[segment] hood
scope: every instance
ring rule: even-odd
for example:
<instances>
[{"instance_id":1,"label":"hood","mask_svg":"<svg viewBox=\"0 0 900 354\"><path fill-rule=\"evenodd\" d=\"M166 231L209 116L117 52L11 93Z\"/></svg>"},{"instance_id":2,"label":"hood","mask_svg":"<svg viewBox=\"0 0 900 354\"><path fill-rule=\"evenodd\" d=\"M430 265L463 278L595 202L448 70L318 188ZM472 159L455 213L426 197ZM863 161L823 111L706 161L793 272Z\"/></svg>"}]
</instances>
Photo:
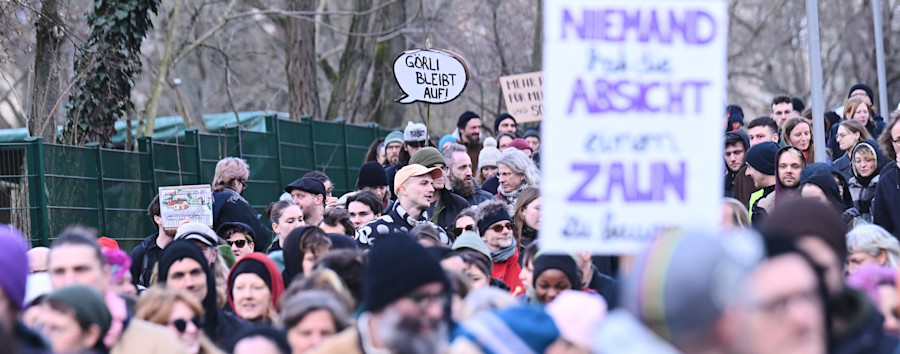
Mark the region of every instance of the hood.
<instances>
[{"instance_id":1,"label":"hood","mask_svg":"<svg viewBox=\"0 0 900 354\"><path fill-rule=\"evenodd\" d=\"M877 166L874 172L868 179L870 179L879 174L881 170L891 161L883 154L878 143L873 139L868 139L859 143L851 149L851 153L849 157L851 165L851 169L853 176L859 180L864 178L856 171L855 160L856 154L863 149L869 149L875 152L877 162Z\"/></svg>"},{"instance_id":2,"label":"hood","mask_svg":"<svg viewBox=\"0 0 900 354\"><path fill-rule=\"evenodd\" d=\"M785 146L776 152L776 178L775 193L776 203L787 199L791 196L799 197L799 187L801 186L800 182L802 179L802 171L806 166L806 161L803 152L797 148L792 146ZM783 185L778 174L778 162L782 155L789 150L794 150L800 154L802 164L800 177L798 175L798 182L795 188L790 188Z\"/></svg>"}]
</instances>

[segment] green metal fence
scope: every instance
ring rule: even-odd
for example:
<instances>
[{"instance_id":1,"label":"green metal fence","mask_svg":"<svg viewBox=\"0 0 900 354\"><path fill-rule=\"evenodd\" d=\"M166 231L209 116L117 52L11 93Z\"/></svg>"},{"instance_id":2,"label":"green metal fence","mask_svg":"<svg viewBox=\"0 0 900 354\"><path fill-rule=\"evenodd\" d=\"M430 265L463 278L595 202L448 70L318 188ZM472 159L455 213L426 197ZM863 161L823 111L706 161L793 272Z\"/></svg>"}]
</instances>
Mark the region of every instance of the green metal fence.
<instances>
[{"instance_id":1,"label":"green metal fence","mask_svg":"<svg viewBox=\"0 0 900 354\"><path fill-rule=\"evenodd\" d=\"M131 249L144 237L155 232L155 226L146 215L146 207L161 186L211 183L217 161L228 156L242 157L250 166L249 188L242 194L260 214L270 202L278 199L285 185L314 169L324 171L334 182L335 195L353 190L359 168L372 141L386 135L386 131L375 126L363 127L336 122L316 121L306 118L297 123L270 116L265 118L266 132L247 131L238 127L226 128L222 132L211 134L190 130L185 131L184 137L169 141L155 141L148 138L137 139L138 152L105 149L94 143L81 147L44 143L41 138L29 138L22 142L0 144L0 223L12 224L28 234L34 245L48 245L55 235L74 224L96 228L100 234L116 239L122 248Z\"/></svg>"}]
</instances>

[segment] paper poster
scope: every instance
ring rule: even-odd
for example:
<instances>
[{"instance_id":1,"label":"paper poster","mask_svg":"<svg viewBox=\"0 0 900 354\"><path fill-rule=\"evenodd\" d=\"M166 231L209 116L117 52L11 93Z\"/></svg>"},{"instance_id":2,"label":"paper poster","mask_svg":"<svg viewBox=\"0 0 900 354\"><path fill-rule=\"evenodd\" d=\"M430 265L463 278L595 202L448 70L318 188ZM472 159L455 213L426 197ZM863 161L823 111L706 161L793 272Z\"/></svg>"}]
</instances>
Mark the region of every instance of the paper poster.
<instances>
[{"instance_id":1,"label":"paper poster","mask_svg":"<svg viewBox=\"0 0 900 354\"><path fill-rule=\"evenodd\" d=\"M722 180L722 111L725 106L728 14L726 0L667 1L554 0L544 2L544 116L542 127L542 249L567 252L590 251L596 254L634 253L652 241L663 229L675 228L715 232L719 226Z\"/></svg>"},{"instance_id":2,"label":"paper poster","mask_svg":"<svg viewBox=\"0 0 900 354\"><path fill-rule=\"evenodd\" d=\"M540 121L543 116L543 105L542 72L530 73L506 76L500 77L500 84L508 113L513 116L518 123L522 123L536 121Z\"/></svg>"},{"instance_id":3,"label":"paper poster","mask_svg":"<svg viewBox=\"0 0 900 354\"><path fill-rule=\"evenodd\" d=\"M210 185L206 184L202 185L168 186L159 188L159 195L161 215L165 229L176 229L185 221L202 223L211 226L213 225L212 204L212 194Z\"/></svg>"}]
</instances>

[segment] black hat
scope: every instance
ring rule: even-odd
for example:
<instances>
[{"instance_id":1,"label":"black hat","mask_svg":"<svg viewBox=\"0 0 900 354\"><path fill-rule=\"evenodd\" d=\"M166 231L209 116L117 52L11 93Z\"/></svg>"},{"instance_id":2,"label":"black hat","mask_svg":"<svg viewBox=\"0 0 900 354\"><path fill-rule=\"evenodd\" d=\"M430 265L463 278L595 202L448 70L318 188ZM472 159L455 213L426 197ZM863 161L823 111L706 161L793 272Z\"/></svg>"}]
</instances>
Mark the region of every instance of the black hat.
<instances>
[{"instance_id":1,"label":"black hat","mask_svg":"<svg viewBox=\"0 0 900 354\"><path fill-rule=\"evenodd\" d=\"M457 126L460 130L464 128L467 124L469 120L474 119L480 119L480 116L479 116L475 113L471 111L464 111L466 112L462 113L458 120L457 125Z\"/></svg>"},{"instance_id":2,"label":"black hat","mask_svg":"<svg viewBox=\"0 0 900 354\"><path fill-rule=\"evenodd\" d=\"M330 250L343 249L347 249L358 250L358 242L350 236L342 234L334 233L325 234L331 242L332 246L331 246Z\"/></svg>"},{"instance_id":3,"label":"black hat","mask_svg":"<svg viewBox=\"0 0 900 354\"><path fill-rule=\"evenodd\" d=\"M369 253L367 261L363 271L363 311L377 311L421 286L434 282L442 282L445 286L445 291L449 291L449 283L439 262L432 256L414 239L406 233L393 233L380 237Z\"/></svg>"},{"instance_id":4,"label":"black hat","mask_svg":"<svg viewBox=\"0 0 900 354\"><path fill-rule=\"evenodd\" d=\"M508 119L512 119L515 125L517 123L514 117L507 113L500 113L496 118L494 122L494 130L495 134L498 131L500 123L504 120Z\"/></svg>"},{"instance_id":5,"label":"black hat","mask_svg":"<svg viewBox=\"0 0 900 354\"><path fill-rule=\"evenodd\" d=\"M739 123L743 124L744 118L744 114L741 106L735 105L729 105L725 108L729 114L729 122L735 123Z\"/></svg>"},{"instance_id":6,"label":"black hat","mask_svg":"<svg viewBox=\"0 0 900 354\"><path fill-rule=\"evenodd\" d=\"M797 97L793 97L791 101L792 101L792 106L794 111L801 112L806 108L805 104L801 99Z\"/></svg>"},{"instance_id":7,"label":"black hat","mask_svg":"<svg viewBox=\"0 0 900 354\"><path fill-rule=\"evenodd\" d=\"M496 223L501 221L506 220L511 222L512 220L509 215L506 208L496 208L496 210L492 213L483 217L482 219L478 221L477 225L479 229L480 235L484 235L485 231L491 226Z\"/></svg>"},{"instance_id":8,"label":"black hat","mask_svg":"<svg viewBox=\"0 0 900 354\"><path fill-rule=\"evenodd\" d=\"M574 258L568 255L553 255L543 254L545 255L540 255L534 259L533 264L534 269L533 274L532 285L536 288L537 279L542 272L549 269L556 269L561 271L566 274L572 284L572 290L582 290L581 281L578 275L578 268Z\"/></svg>"},{"instance_id":9,"label":"black hat","mask_svg":"<svg viewBox=\"0 0 900 354\"><path fill-rule=\"evenodd\" d=\"M249 236L251 240L256 240L255 235L253 229L248 225L244 223L240 222L226 222L219 226L216 232L219 238L223 240L226 238L224 235L231 230L236 229L238 230L238 232L244 233Z\"/></svg>"},{"instance_id":10,"label":"black hat","mask_svg":"<svg viewBox=\"0 0 900 354\"><path fill-rule=\"evenodd\" d=\"M325 187L323 183L315 179L308 177L304 177L294 181L285 188L285 192L290 193L294 190L299 190L307 192L316 195L326 195L326 191Z\"/></svg>"},{"instance_id":11,"label":"black hat","mask_svg":"<svg viewBox=\"0 0 900 354\"><path fill-rule=\"evenodd\" d=\"M367 187L376 187L387 186L389 185L387 175L385 169L376 161L369 161L360 167L356 187L357 190Z\"/></svg>"},{"instance_id":12,"label":"black hat","mask_svg":"<svg viewBox=\"0 0 900 354\"><path fill-rule=\"evenodd\" d=\"M255 337L262 337L268 340L278 348L279 352L284 353L290 353L291 349L289 343L287 342L286 335L283 331L270 325L260 324L254 324L243 327L244 328L234 334L234 338L229 344L228 353L233 352L238 343L243 339Z\"/></svg>"},{"instance_id":13,"label":"black hat","mask_svg":"<svg viewBox=\"0 0 900 354\"><path fill-rule=\"evenodd\" d=\"M864 83L859 83L857 84L852 86L849 91L848 94L848 98L850 97L853 92L859 89L861 89L865 91L870 100L870 101L874 101L874 96L873 89L868 85Z\"/></svg>"},{"instance_id":14,"label":"black hat","mask_svg":"<svg viewBox=\"0 0 900 354\"><path fill-rule=\"evenodd\" d=\"M776 155L780 148L777 143L769 141L752 146L746 153L746 159L749 165L758 171L766 175L775 175Z\"/></svg>"},{"instance_id":15,"label":"black hat","mask_svg":"<svg viewBox=\"0 0 900 354\"><path fill-rule=\"evenodd\" d=\"M532 129L527 129L524 134L523 138L532 137L538 137L536 138L540 139L540 133L537 129L531 128Z\"/></svg>"}]
</instances>

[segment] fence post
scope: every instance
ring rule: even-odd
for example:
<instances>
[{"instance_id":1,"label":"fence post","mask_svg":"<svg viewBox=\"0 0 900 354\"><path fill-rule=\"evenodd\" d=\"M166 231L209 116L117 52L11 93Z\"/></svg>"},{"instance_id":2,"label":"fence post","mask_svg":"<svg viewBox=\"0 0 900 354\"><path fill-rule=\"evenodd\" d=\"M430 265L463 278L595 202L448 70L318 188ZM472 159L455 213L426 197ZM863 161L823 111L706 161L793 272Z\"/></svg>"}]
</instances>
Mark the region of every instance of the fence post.
<instances>
[{"instance_id":1,"label":"fence post","mask_svg":"<svg viewBox=\"0 0 900 354\"><path fill-rule=\"evenodd\" d=\"M33 241L37 237L39 246L49 246L49 221L45 179L43 138L39 137L29 137L24 140L32 144L32 150L31 159L28 160L28 170L35 175L34 183L30 183L32 198L37 199L37 208L36 217L31 217L31 230L30 234Z\"/></svg>"},{"instance_id":2,"label":"fence post","mask_svg":"<svg viewBox=\"0 0 900 354\"><path fill-rule=\"evenodd\" d=\"M191 146L193 146L197 163L196 164L196 171L197 171L195 184L203 184L204 177L203 175L201 153L201 148L199 140L199 131L195 128L190 128L185 130L185 143L190 142Z\"/></svg>"},{"instance_id":3,"label":"fence post","mask_svg":"<svg viewBox=\"0 0 900 354\"><path fill-rule=\"evenodd\" d=\"M98 205L99 223L99 228L101 236L107 236L106 222L107 220L106 216L104 187L103 174L102 151L101 145L96 142L90 142L85 144L85 147L94 149L96 153L97 165L96 164L98 187L98 197L99 201Z\"/></svg>"},{"instance_id":4,"label":"fence post","mask_svg":"<svg viewBox=\"0 0 900 354\"><path fill-rule=\"evenodd\" d=\"M155 164L153 150L153 142L151 137L140 137L137 139L138 143L139 151L148 154L148 166L146 166L149 170L149 179L152 195L156 194L157 188L155 176Z\"/></svg>"},{"instance_id":5,"label":"fence post","mask_svg":"<svg viewBox=\"0 0 900 354\"><path fill-rule=\"evenodd\" d=\"M350 147L348 137L346 119L342 123L342 131L344 147L344 155L345 161L344 165L345 175L345 179L347 182L349 184L356 180L355 178L351 179L350 168L350 164L349 151ZM355 190L355 182L352 187L348 187L348 191Z\"/></svg>"},{"instance_id":6,"label":"fence post","mask_svg":"<svg viewBox=\"0 0 900 354\"><path fill-rule=\"evenodd\" d=\"M265 118L268 119L267 125L272 128L274 132L276 141L276 156L278 167L279 172L277 177L279 185L279 188L283 187L287 184L284 183L282 169L282 153L280 127L280 121L276 115ZM270 123L272 125L268 125Z\"/></svg>"},{"instance_id":7,"label":"fence post","mask_svg":"<svg viewBox=\"0 0 900 354\"><path fill-rule=\"evenodd\" d=\"M310 143L313 156L313 166L312 170L318 170L318 165L317 150L315 136L315 120L311 116L307 119L310 125Z\"/></svg>"}]
</instances>

